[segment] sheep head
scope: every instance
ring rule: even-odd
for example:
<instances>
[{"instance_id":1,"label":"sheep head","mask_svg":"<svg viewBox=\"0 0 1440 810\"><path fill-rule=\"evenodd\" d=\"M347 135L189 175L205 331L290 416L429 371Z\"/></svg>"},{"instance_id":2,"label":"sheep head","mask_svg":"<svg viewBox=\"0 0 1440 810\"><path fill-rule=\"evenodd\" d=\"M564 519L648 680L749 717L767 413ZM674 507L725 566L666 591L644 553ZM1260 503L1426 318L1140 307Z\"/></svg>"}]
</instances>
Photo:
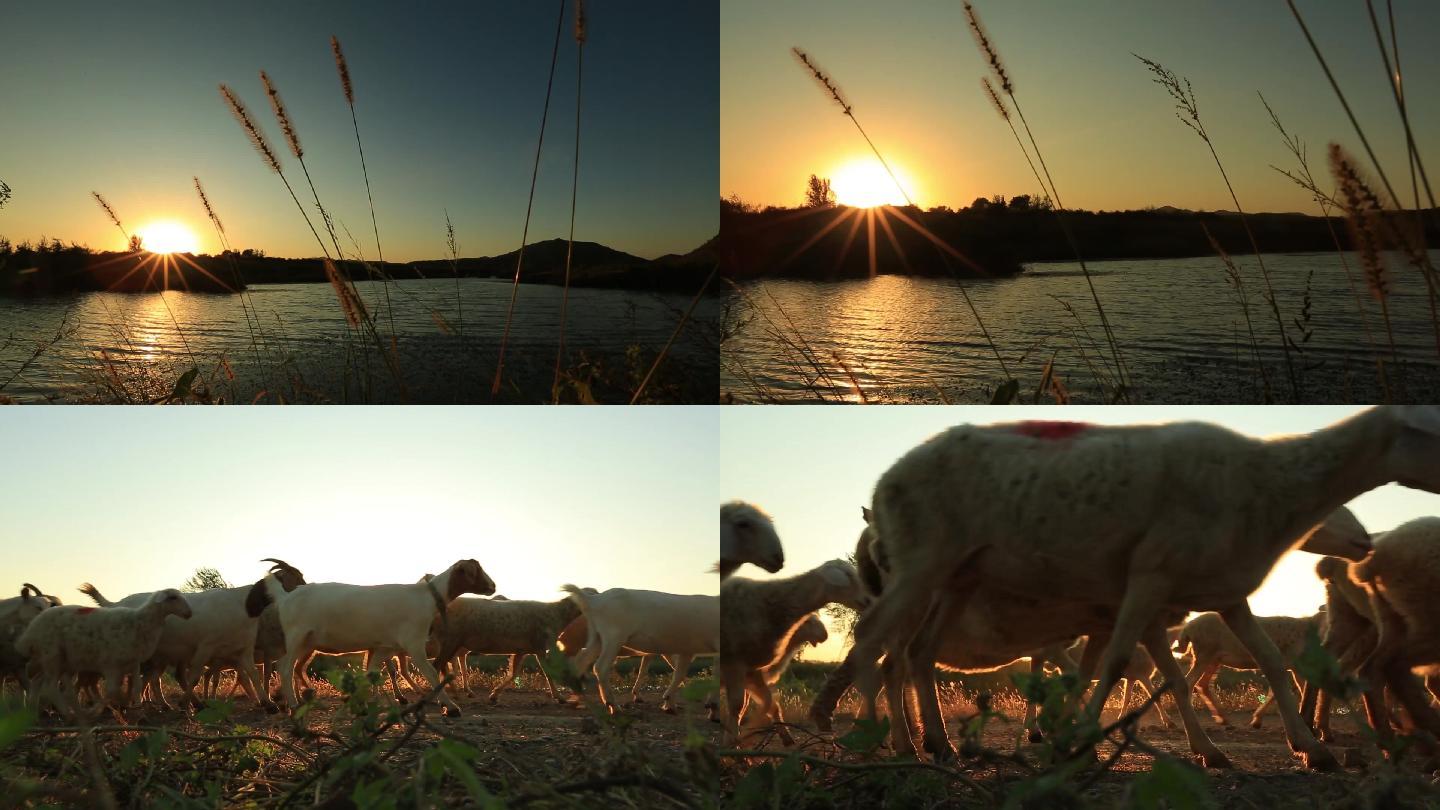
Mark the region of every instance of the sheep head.
<instances>
[{"instance_id":1,"label":"sheep head","mask_svg":"<svg viewBox=\"0 0 1440 810\"><path fill-rule=\"evenodd\" d=\"M753 504L737 501L732 501L721 506L721 571L732 570L742 563L749 562L771 573L779 572L784 564L784 555L781 543L771 518Z\"/></svg>"},{"instance_id":2,"label":"sheep head","mask_svg":"<svg viewBox=\"0 0 1440 810\"><path fill-rule=\"evenodd\" d=\"M860 580L855 566L843 560L836 559L828 561L811 572L816 574L824 585L828 602L837 602L853 609L862 610L869 606L870 598Z\"/></svg>"},{"instance_id":3,"label":"sheep head","mask_svg":"<svg viewBox=\"0 0 1440 810\"><path fill-rule=\"evenodd\" d=\"M273 558L264 558L262 562L274 563L267 573L274 574L287 593L299 586L305 584L305 580L303 574L300 570L281 560Z\"/></svg>"},{"instance_id":4,"label":"sheep head","mask_svg":"<svg viewBox=\"0 0 1440 810\"><path fill-rule=\"evenodd\" d=\"M446 597L447 601L457 599L461 594L468 593L484 596L492 595L496 589L495 584L475 559L457 561L450 569Z\"/></svg>"},{"instance_id":5,"label":"sheep head","mask_svg":"<svg viewBox=\"0 0 1440 810\"><path fill-rule=\"evenodd\" d=\"M1300 545L1301 550L1322 555L1338 557L1350 560L1360 560L1365 558L1373 548L1371 538L1363 526L1347 508L1341 507L1333 512L1320 524L1309 533Z\"/></svg>"},{"instance_id":6,"label":"sheep head","mask_svg":"<svg viewBox=\"0 0 1440 810\"><path fill-rule=\"evenodd\" d=\"M192 611L188 603L177 589L166 589L157 592L150 598L150 604L159 605L162 613L166 615L174 615L184 619L189 619L192 615Z\"/></svg>"},{"instance_id":7,"label":"sheep head","mask_svg":"<svg viewBox=\"0 0 1440 810\"><path fill-rule=\"evenodd\" d=\"M1432 493L1440 493L1440 406L1432 405L1396 406L1387 409L1388 414L1399 423L1399 431L1388 452L1393 480L1404 486Z\"/></svg>"},{"instance_id":8,"label":"sheep head","mask_svg":"<svg viewBox=\"0 0 1440 810\"><path fill-rule=\"evenodd\" d=\"M822 644L828 640L828 631L819 616L811 613L794 632L794 637L804 643L816 646Z\"/></svg>"},{"instance_id":9,"label":"sheep head","mask_svg":"<svg viewBox=\"0 0 1440 810\"><path fill-rule=\"evenodd\" d=\"M1332 556L1324 556L1316 565L1316 573L1319 578L1326 581L1348 580L1348 561Z\"/></svg>"}]
</instances>

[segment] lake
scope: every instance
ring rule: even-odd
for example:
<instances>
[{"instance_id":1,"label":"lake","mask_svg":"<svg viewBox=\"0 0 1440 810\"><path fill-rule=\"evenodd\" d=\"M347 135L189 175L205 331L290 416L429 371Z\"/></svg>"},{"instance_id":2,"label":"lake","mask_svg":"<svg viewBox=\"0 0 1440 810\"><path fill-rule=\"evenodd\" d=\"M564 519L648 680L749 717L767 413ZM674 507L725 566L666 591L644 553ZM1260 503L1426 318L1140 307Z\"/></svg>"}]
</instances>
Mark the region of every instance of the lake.
<instances>
[{"instance_id":1,"label":"lake","mask_svg":"<svg viewBox=\"0 0 1440 810\"><path fill-rule=\"evenodd\" d=\"M873 279L826 282L767 280L745 285L736 297L740 315L721 351L721 391L743 400L813 401L817 398L889 402L986 401L1005 377L952 280L883 275ZM1134 401L1154 403L1262 402L1265 391L1237 296L1218 257L1087 262L1129 371ZM1344 255L1360 289L1360 311L1337 253L1264 255L1287 330L1303 351L1291 352L1305 402L1365 403L1385 400L1364 323L1367 318L1374 343L1388 356L1388 344L1378 304L1366 291L1354 253ZM1099 402L1104 393L1093 372L1108 354L1095 308L1077 263L1036 263L1014 278L963 282L1028 403L1049 359L1075 401ZM1440 366L1425 284L1419 273L1392 256L1389 307L1400 370L1389 368L1392 401L1440 402ZM1259 351L1277 399L1288 402L1290 389L1275 319L1261 295L1262 284L1254 257L1234 257L1243 279ZM1310 339L1303 341L1293 319L1300 318L1308 284Z\"/></svg>"},{"instance_id":2,"label":"lake","mask_svg":"<svg viewBox=\"0 0 1440 810\"><path fill-rule=\"evenodd\" d=\"M384 306L385 285L373 281L356 283L388 347L393 323L399 377L389 369L368 334L349 329L330 286L322 284L255 285L242 296L169 291L162 294L89 293L46 298L0 299L0 394L21 402L149 401L169 394L184 371L198 365L212 395L233 402L362 402L487 403L512 285L507 281L472 279L446 279L396 281L388 286L391 307ZM566 342L571 383L566 385L567 399L578 399L582 389L599 402L626 402L691 301L689 296L588 288L571 290ZM548 402L555 358L561 287L521 284L505 360L505 386L496 402ZM716 332L720 301L703 300L647 390L666 401L714 403L717 396Z\"/></svg>"}]
</instances>

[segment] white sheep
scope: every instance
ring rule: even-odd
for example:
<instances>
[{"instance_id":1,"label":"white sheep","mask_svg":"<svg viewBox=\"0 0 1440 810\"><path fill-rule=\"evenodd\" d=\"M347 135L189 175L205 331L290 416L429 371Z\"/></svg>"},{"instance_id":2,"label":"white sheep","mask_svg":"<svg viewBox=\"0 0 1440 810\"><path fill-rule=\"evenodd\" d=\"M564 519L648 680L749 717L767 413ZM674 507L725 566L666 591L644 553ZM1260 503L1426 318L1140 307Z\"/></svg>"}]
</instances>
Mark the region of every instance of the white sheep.
<instances>
[{"instance_id":1,"label":"white sheep","mask_svg":"<svg viewBox=\"0 0 1440 810\"><path fill-rule=\"evenodd\" d=\"M316 651L333 654L374 652L387 657L401 651L409 655L438 696L447 716L460 716L460 708L440 686L439 675L424 654L430 629L437 612L444 614L447 605L464 593L487 595L495 592L495 585L476 560L459 560L432 580L409 584L357 585L338 583L310 583L287 593L273 573L251 587L246 607L249 615L258 617L270 602L277 604L287 650L279 662L282 692L289 707L299 706L294 686L296 665Z\"/></svg>"},{"instance_id":2,"label":"white sheep","mask_svg":"<svg viewBox=\"0 0 1440 810\"><path fill-rule=\"evenodd\" d=\"M16 650L15 642L32 620L47 608L61 604L58 598L46 595L33 585L24 583L18 596L0 600L0 688L10 678L16 679L23 693L29 691L29 680L27 670L27 659Z\"/></svg>"},{"instance_id":3,"label":"white sheep","mask_svg":"<svg viewBox=\"0 0 1440 810\"><path fill-rule=\"evenodd\" d=\"M603 704L611 711L616 710L606 687L618 655L625 646L639 652L665 656L673 669L672 680L662 696L661 708L669 711L675 691L688 673L690 663L695 657L716 654L720 647L720 597L704 595L679 595L648 590L613 588L599 593L568 584L561 587L578 605L588 622L587 641L574 662L580 674L594 669L598 681L597 688Z\"/></svg>"},{"instance_id":4,"label":"white sheep","mask_svg":"<svg viewBox=\"0 0 1440 810\"><path fill-rule=\"evenodd\" d=\"M209 589L188 594L186 600L191 612L186 620L174 619L167 621L154 653L144 664L147 686L161 706L168 706L161 689L160 674L172 668L189 707L197 709L203 705L193 688L204 675L207 665L236 667L239 686L269 713L276 710L255 667L259 618L248 615L246 605L250 587L242 587ZM110 602L89 582L79 588L100 606L139 607L150 599L154 592L132 594L116 602ZM281 560L265 559L273 565L269 570L287 590L304 584L303 573Z\"/></svg>"},{"instance_id":5,"label":"white sheep","mask_svg":"<svg viewBox=\"0 0 1440 810\"><path fill-rule=\"evenodd\" d=\"M757 506L741 501L731 501L720 506L720 560L718 569L722 579L728 578L740 565L749 562L770 573L778 572L784 565L783 549L771 518Z\"/></svg>"},{"instance_id":6,"label":"white sheep","mask_svg":"<svg viewBox=\"0 0 1440 810\"><path fill-rule=\"evenodd\" d=\"M1419 668L1428 676L1440 661L1440 614L1434 597L1440 584L1440 516L1414 519L1375 537L1373 554L1349 567L1351 578L1368 592L1377 632L1375 646L1360 667L1360 676L1369 685L1364 697L1368 720L1384 744L1392 735L1384 693L1387 686L1421 730L1440 737L1440 716L1430 704L1425 691L1412 676L1412 669Z\"/></svg>"},{"instance_id":7,"label":"white sheep","mask_svg":"<svg viewBox=\"0 0 1440 810\"><path fill-rule=\"evenodd\" d=\"M16 649L39 669L40 686L35 702L38 707L46 696L69 718L78 719L78 710L74 703L76 677L83 672L98 672L105 680L105 698L110 707L119 713L134 700L139 684L140 666L152 656L163 632L166 619L171 616L188 618L191 612L186 600L176 589L154 592L142 607L84 607L63 605L47 608L34 618L16 642ZM125 694L123 679L130 676L129 695Z\"/></svg>"},{"instance_id":8,"label":"white sheep","mask_svg":"<svg viewBox=\"0 0 1440 810\"><path fill-rule=\"evenodd\" d=\"M721 618L723 625L719 663L720 684L726 694L726 705L721 720L732 743L740 743L740 722L751 694L759 701L755 717L770 718L777 710L763 670L782 659L792 636L814 612L831 603L839 603L858 610L868 604L869 598L854 565L842 560L831 560L807 572L783 579L757 580L735 577L724 580L721 585ZM790 736L782 725L776 728L783 743L791 744Z\"/></svg>"},{"instance_id":9,"label":"white sheep","mask_svg":"<svg viewBox=\"0 0 1440 810\"><path fill-rule=\"evenodd\" d=\"M1440 492L1440 406L1377 408L1312 434L1266 441L1250 438L1209 423L1114 427L1048 422L952 428L908 452L879 479L874 494L875 521L895 582L860 620L851 656L862 694L875 695L876 663L883 653L908 654L919 697L927 748L939 758L953 757L935 689L933 666L943 627L923 621L937 601L944 612L963 602L979 585L1051 599L1059 612L1072 602L1111 605L1118 613L1087 711L1096 716L1139 642L1168 670L1162 611L1218 610L1251 652L1276 691L1288 741L1312 768L1334 769L1339 763L1298 718L1294 693L1282 686L1286 664L1245 603L1283 553L1302 544L1327 515L1355 496L1391 481ZM1210 765L1229 764L1201 728L1187 699L1178 702L1192 750ZM1340 547L1306 546L1315 552L1358 558L1369 550L1363 533ZM1177 665L1166 678L1180 684Z\"/></svg>"},{"instance_id":10,"label":"white sheep","mask_svg":"<svg viewBox=\"0 0 1440 810\"><path fill-rule=\"evenodd\" d=\"M556 640L557 646L567 657L574 659L584 648L589 636L588 621L584 615L579 615L568 624ZM631 691L630 704L642 703L640 692L646 670L653 656L622 645L617 657L639 657L636 675ZM563 702L555 693L553 685L551 685L551 695L559 702ZM549 678L547 674L546 679L549 685ZM674 664L667 659L667 663Z\"/></svg>"},{"instance_id":11,"label":"white sheep","mask_svg":"<svg viewBox=\"0 0 1440 810\"><path fill-rule=\"evenodd\" d=\"M1229 723L1217 704L1210 685L1221 666L1241 670L1257 670L1254 658L1217 613L1204 612L1187 621L1177 640L1177 653L1193 653L1194 659L1186 678L1192 689L1199 693L1216 723L1224 727ZM1257 617L1257 621L1291 667L1304 649L1309 634L1320 634L1325 611L1306 617L1278 616ZM1271 684L1267 696L1253 712L1250 723L1251 728L1261 728L1263 714L1274 704L1275 686Z\"/></svg>"}]
</instances>

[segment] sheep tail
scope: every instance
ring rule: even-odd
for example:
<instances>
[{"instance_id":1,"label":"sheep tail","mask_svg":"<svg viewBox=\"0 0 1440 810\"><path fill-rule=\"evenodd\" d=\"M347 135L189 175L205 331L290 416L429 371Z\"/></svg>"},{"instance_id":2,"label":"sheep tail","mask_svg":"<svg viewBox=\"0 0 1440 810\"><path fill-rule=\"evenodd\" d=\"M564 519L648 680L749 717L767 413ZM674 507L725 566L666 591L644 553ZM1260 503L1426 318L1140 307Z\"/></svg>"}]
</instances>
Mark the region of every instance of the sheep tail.
<instances>
[{"instance_id":1,"label":"sheep tail","mask_svg":"<svg viewBox=\"0 0 1440 810\"><path fill-rule=\"evenodd\" d=\"M588 615L589 606L587 600L587 596L582 589L572 584L566 584L561 587L561 590L569 594L568 598L578 606L583 614Z\"/></svg>"},{"instance_id":2,"label":"sheep tail","mask_svg":"<svg viewBox=\"0 0 1440 810\"><path fill-rule=\"evenodd\" d=\"M104 607L114 606L112 602L104 597L93 584L87 582L79 586L78 590L87 596L99 606Z\"/></svg>"}]
</instances>

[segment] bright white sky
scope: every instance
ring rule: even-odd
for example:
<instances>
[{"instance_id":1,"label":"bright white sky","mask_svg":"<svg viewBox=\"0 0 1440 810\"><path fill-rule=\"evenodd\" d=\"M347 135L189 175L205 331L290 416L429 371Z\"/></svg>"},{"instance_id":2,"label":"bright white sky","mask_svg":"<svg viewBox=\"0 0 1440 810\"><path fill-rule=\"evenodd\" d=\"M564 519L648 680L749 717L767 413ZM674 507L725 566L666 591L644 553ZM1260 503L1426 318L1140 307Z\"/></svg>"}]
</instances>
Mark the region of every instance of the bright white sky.
<instances>
[{"instance_id":1,"label":"bright white sky","mask_svg":"<svg viewBox=\"0 0 1440 810\"><path fill-rule=\"evenodd\" d=\"M27 581L68 601L85 601L74 588L88 580L113 600L138 591L178 586L200 566L216 567L233 586L254 582L264 573L261 557L278 557L300 567L310 581L369 583L413 582L462 558L475 558L510 598L556 599L560 585L644 588L685 594L718 592L715 514L717 419L714 408L182 408L5 408L0 420L0 541L7 558L0 590L11 596Z\"/></svg>"},{"instance_id":2,"label":"bright white sky","mask_svg":"<svg viewBox=\"0 0 1440 810\"><path fill-rule=\"evenodd\" d=\"M863 525L859 507L869 505L874 482L898 457L933 434L965 421L979 424L1036 419L1053 419L1115 424L1204 421L1220 424L1242 433L1262 437L1307 432L1338 421L1363 409L1351 407L1201 406L1076 407L908 406L904 407L864 407L730 408L721 412L720 500L743 499L759 504L774 518L786 552L786 567L779 575L791 575L852 552ZM1258 615L1310 615L1323 601L1323 589L1313 572L1316 555L1296 551L1285 556L1249 602ZM1385 531L1415 517L1440 514L1440 496L1389 485L1358 497L1348 505L1371 533ZM840 658L843 639L832 633L832 639L811 657ZM770 576L748 565L740 574L762 578Z\"/></svg>"}]
</instances>

